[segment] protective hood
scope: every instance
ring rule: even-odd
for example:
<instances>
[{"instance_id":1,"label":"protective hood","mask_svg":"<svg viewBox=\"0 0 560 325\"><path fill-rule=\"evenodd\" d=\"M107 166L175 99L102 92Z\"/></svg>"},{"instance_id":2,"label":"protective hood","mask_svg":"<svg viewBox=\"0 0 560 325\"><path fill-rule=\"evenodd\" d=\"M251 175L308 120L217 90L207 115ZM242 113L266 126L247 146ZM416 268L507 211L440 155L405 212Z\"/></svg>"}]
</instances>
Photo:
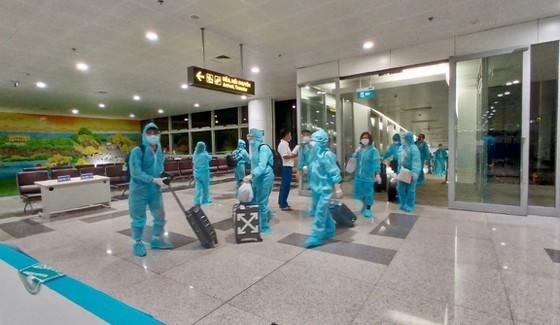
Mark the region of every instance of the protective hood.
<instances>
[{"instance_id":1,"label":"protective hood","mask_svg":"<svg viewBox=\"0 0 560 325\"><path fill-rule=\"evenodd\" d=\"M253 135L253 140L254 142L259 144L263 142L263 137L261 133L258 129L254 128L252 128L248 131Z\"/></svg>"},{"instance_id":2,"label":"protective hood","mask_svg":"<svg viewBox=\"0 0 560 325\"><path fill-rule=\"evenodd\" d=\"M144 128L142 134L142 141L143 145L148 146L147 135L147 130L153 128L159 131L159 128L153 122L149 122ZM159 139L159 134L158 137Z\"/></svg>"},{"instance_id":3,"label":"protective hood","mask_svg":"<svg viewBox=\"0 0 560 325\"><path fill-rule=\"evenodd\" d=\"M206 146L204 142L198 142L196 145L196 149L194 150L198 153L201 153L205 151L206 150Z\"/></svg>"},{"instance_id":4,"label":"protective hood","mask_svg":"<svg viewBox=\"0 0 560 325\"><path fill-rule=\"evenodd\" d=\"M316 144L320 150L321 149L327 148L328 140L328 136L326 132L322 129L319 129L313 133L311 137L315 140Z\"/></svg>"},{"instance_id":5,"label":"protective hood","mask_svg":"<svg viewBox=\"0 0 560 325\"><path fill-rule=\"evenodd\" d=\"M395 141L398 141L400 146L401 142L400 135L398 134L394 134L392 138L394 142Z\"/></svg>"},{"instance_id":6,"label":"protective hood","mask_svg":"<svg viewBox=\"0 0 560 325\"><path fill-rule=\"evenodd\" d=\"M246 144L244 140L240 139L238 141L238 148L240 149L244 149L246 148Z\"/></svg>"},{"instance_id":7,"label":"protective hood","mask_svg":"<svg viewBox=\"0 0 560 325\"><path fill-rule=\"evenodd\" d=\"M408 146L413 144L414 142L414 137L412 133L413 132L407 131L409 132L405 132L403 135L405 141L405 145Z\"/></svg>"}]
</instances>

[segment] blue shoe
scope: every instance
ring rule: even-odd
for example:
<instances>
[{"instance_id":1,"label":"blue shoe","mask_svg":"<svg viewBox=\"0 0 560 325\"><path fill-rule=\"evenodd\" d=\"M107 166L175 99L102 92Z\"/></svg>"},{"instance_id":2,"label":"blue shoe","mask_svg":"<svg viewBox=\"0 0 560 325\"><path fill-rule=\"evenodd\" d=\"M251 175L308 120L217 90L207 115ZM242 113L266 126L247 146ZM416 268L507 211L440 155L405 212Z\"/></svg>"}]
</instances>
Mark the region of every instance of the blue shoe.
<instances>
[{"instance_id":1,"label":"blue shoe","mask_svg":"<svg viewBox=\"0 0 560 325\"><path fill-rule=\"evenodd\" d=\"M172 244L162 237L160 236L152 236L150 243L152 249L173 249L174 247Z\"/></svg>"},{"instance_id":2,"label":"blue shoe","mask_svg":"<svg viewBox=\"0 0 560 325\"><path fill-rule=\"evenodd\" d=\"M334 232L326 232L322 237L323 240L327 240L333 237L334 236Z\"/></svg>"},{"instance_id":3,"label":"blue shoe","mask_svg":"<svg viewBox=\"0 0 560 325\"><path fill-rule=\"evenodd\" d=\"M137 256L141 257L146 256L146 251L144 243L140 241L141 242L135 242L133 245L132 253L136 256Z\"/></svg>"},{"instance_id":4,"label":"blue shoe","mask_svg":"<svg viewBox=\"0 0 560 325\"><path fill-rule=\"evenodd\" d=\"M271 232L271 228L267 225L266 226L262 226L261 229L261 233L266 233Z\"/></svg>"},{"instance_id":5,"label":"blue shoe","mask_svg":"<svg viewBox=\"0 0 560 325\"><path fill-rule=\"evenodd\" d=\"M412 212L413 210L413 208L407 206L408 207L406 207L403 209L407 212Z\"/></svg>"},{"instance_id":6,"label":"blue shoe","mask_svg":"<svg viewBox=\"0 0 560 325\"><path fill-rule=\"evenodd\" d=\"M372 214L370 210L368 209L367 208L364 212L364 217L367 218L371 218L372 216Z\"/></svg>"},{"instance_id":7,"label":"blue shoe","mask_svg":"<svg viewBox=\"0 0 560 325\"><path fill-rule=\"evenodd\" d=\"M319 246L322 244L322 240L314 236L311 235L307 237L304 243L304 247L307 248L311 248Z\"/></svg>"}]
</instances>

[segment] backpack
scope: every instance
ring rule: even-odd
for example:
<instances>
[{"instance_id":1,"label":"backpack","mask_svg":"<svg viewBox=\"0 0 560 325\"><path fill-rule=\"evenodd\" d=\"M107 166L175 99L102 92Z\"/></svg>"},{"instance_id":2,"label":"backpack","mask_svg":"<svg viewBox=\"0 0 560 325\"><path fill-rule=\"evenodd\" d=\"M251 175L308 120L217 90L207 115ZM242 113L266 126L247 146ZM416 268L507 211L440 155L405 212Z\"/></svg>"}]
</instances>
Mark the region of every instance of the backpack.
<instances>
[{"instance_id":1,"label":"backpack","mask_svg":"<svg viewBox=\"0 0 560 325\"><path fill-rule=\"evenodd\" d=\"M282 157L278 151L273 149L269 146L266 144L261 144L259 147L259 152L261 146L268 146L271 151L273 155L273 165L271 166L275 176L276 176L280 177L282 172L283 162Z\"/></svg>"},{"instance_id":2,"label":"backpack","mask_svg":"<svg viewBox=\"0 0 560 325\"><path fill-rule=\"evenodd\" d=\"M132 148L128 153L125 159L122 170L122 176L126 178L127 181L130 181L130 174L129 163L131 152L135 149L133 148L139 147L141 151L142 158L143 160L143 156L146 146L143 144L139 144L139 145Z\"/></svg>"},{"instance_id":3,"label":"backpack","mask_svg":"<svg viewBox=\"0 0 560 325\"><path fill-rule=\"evenodd\" d=\"M226 161L227 165L229 168L233 168L237 167L237 161L234 153L231 154L226 156Z\"/></svg>"}]
</instances>

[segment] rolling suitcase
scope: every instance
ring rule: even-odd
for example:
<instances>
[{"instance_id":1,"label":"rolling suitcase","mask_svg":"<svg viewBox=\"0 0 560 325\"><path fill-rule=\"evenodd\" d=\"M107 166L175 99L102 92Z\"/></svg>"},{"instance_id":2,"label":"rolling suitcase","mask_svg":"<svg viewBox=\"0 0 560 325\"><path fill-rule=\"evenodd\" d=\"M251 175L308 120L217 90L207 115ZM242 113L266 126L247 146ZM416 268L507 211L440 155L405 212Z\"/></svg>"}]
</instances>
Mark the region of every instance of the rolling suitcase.
<instances>
[{"instance_id":1,"label":"rolling suitcase","mask_svg":"<svg viewBox=\"0 0 560 325\"><path fill-rule=\"evenodd\" d=\"M397 181L398 180L394 179L389 182L389 183L387 191L388 195L388 201L393 202L393 201L397 201L398 203L397 185Z\"/></svg>"},{"instance_id":2,"label":"rolling suitcase","mask_svg":"<svg viewBox=\"0 0 560 325\"><path fill-rule=\"evenodd\" d=\"M380 176L382 180L381 184L374 182L374 189L376 192L380 192L388 190L387 189L387 176L386 165L385 163L381 163L380 166Z\"/></svg>"},{"instance_id":3,"label":"rolling suitcase","mask_svg":"<svg viewBox=\"0 0 560 325\"><path fill-rule=\"evenodd\" d=\"M236 243L251 241L256 241L261 242L262 240L259 224L258 210L259 206L258 205L242 204L236 204L233 206L232 217Z\"/></svg>"},{"instance_id":4,"label":"rolling suitcase","mask_svg":"<svg viewBox=\"0 0 560 325\"><path fill-rule=\"evenodd\" d=\"M163 181L165 182L168 186L171 193L172 193L180 207L184 212L187 220L192 229L201 243L202 247L207 248L213 248L218 242L216 233L211 223L200 206L196 205L186 211L173 189L170 185L170 180Z\"/></svg>"},{"instance_id":5,"label":"rolling suitcase","mask_svg":"<svg viewBox=\"0 0 560 325\"><path fill-rule=\"evenodd\" d=\"M329 202L329 210L334 220L339 226L344 227L353 227L354 223L357 218L356 215L342 202L333 200Z\"/></svg>"}]
</instances>

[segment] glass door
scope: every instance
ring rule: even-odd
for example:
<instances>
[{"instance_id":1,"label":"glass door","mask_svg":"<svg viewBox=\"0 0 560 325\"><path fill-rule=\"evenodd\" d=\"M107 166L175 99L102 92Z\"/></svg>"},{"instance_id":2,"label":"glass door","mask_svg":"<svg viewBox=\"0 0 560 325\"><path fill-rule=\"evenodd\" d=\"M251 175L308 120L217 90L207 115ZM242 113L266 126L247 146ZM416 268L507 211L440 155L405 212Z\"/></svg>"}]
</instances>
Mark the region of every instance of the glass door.
<instances>
[{"instance_id":1,"label":"glass door","mask_svg":"<svg viewBox=\"0 0 560 325\"><path fill-rule=\"evenodd\" d=\"M451 65L452 83L450 94L450 102L453 108L450 112L450 125L454 130L450 135L450 162L452 182L449 191L449 206L461 209L527 215L527 170L526 158L528 151L527 136L528 114L523 114L523 108L528 106L528 84L523 78L528 76L528 53L523 51L513 51L512 53L452 61Z\"/></svg>"}]
</instances>

